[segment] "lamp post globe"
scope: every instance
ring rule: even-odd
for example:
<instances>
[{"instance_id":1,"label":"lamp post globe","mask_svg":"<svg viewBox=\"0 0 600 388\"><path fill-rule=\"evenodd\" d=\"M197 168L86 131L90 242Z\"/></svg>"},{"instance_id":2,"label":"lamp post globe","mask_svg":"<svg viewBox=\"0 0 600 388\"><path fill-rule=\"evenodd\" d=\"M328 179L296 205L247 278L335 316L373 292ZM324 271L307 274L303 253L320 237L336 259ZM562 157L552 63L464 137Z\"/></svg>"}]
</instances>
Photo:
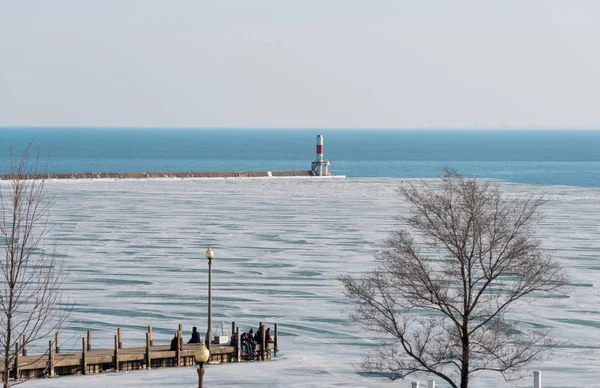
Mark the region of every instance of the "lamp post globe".
<instances>
[{"instance_id":1,"label":"lamp post globe","mask_svg":"<svg viewBox=\"0 0 600 388\"><path fill-rule=\"evenodd\" d=\"M206 337L205 341L207 349L210 349L211 344L212 340L212 283L212 263L213 253L212 248L208 247L205 253L205 255L208 260L208 320Z\"/></svg>"},{"instance_id":2,"label":"lamp post globe","mask_svg":"<svg viewBox=\"0 0 600 388\"><path fill-rule=\"evenodd\" d=\"M200 343L200 347L199 348L194 354L195 360L197 364L200 364L208 362L210 355L210 351L206 347L204 343Z\"/></svg>"},{"instance_id":3,"label":"lamp post globe","mask_svg":"<svg viewBox=\"0 0 600 388\"><path fill-rule=\"evenodd\" d=\"M209 361L210 355L210 350L205 347L203 343L201 343L200 348L194 353L196 363L199 365L197 370L199 381L198 388L203 388L203 379L205 371L204 364Z\"/></svg>"}]
</instances>

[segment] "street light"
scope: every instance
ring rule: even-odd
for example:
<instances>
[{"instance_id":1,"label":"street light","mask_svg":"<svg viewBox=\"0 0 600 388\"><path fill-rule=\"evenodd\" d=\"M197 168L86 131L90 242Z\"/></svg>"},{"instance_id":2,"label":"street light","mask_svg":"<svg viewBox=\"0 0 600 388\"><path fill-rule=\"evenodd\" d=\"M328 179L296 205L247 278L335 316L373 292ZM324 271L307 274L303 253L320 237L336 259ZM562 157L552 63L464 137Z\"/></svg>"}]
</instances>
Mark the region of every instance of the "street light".
<instances>
[{"instance_id":1,"label":"street light","mask_svg":"<svg viewBox=\"0 0 600 388\"><path fill-rule=\"evenodd\" d=\"M212 319L212 264L213 252L209 246L204 254L208 260L208 321L207 332L205 341L207 349L209 349L212 341L212 323L211 325Z\"/></svg>"},{"instance_id":2,"label":"street light","mask_svg":"<svg viewBox=\"0 0 600 388\"><path fill-rule=\"evenodd\" d=\"M210 350L205 347L203 343L201 343L200 347L194 354L196 362L199 366L197 370L199 381L198 387L203 388L203 379L205 371L204 364L209 360L210 356Z\"/></svg>"}]
</instances>

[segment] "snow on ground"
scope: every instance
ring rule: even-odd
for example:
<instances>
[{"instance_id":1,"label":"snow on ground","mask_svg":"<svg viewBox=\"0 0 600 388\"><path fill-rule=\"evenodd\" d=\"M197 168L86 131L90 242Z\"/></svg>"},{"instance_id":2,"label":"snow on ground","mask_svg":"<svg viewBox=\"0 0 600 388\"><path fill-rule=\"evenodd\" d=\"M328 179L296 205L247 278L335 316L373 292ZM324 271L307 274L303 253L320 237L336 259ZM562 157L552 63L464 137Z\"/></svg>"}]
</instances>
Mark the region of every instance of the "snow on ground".
<instances>
[{"instance_id":1,"label":"snow on ground","mask_svg":"<svg viewBox=\"0 0 600 388\"><path fill-rule=\"evenodd\" d=\"M207 387L376 387L381 386L410 387L410 381L392 382L355 373L361 356L378 341L369 333L362 333L345 315L349 307L336 276L342 273L367 271L373 264L373 257L396 222L392 217L408 210L394 191L401 179L368 179L204 180L133 180L51 181L47 184L54 201L50 223L51 233L70 273L66 290L74 306L67 329L62 332L63 349L77 349L87 329L93 330L93 347L111 348L117 327L124 328L124 346L143 346L147 324L153 326L155 341L167 343L180 322L188 336L192 326L206 331L207 266L204 251L208 245L213 248L213 327L222 321L227 329L234 319L244 332L262 321L280 324L280 356L273 362L208 366L205 379ZM546 217L539 230L546 247L571 269L572 287L569 297L540 299L513 312L524 324L541 324L551 326L556 337L567 342L549 361L534 367L543 371L544 387L594 386L600 365L598 305L600 260L600 190L576 187L509 185L503 187L513 195L544 194L549 201L544 207ZM110 385L122 387L197 386L197 375L194 368L172 368L80 377L64 377L27 382L33 387L102 387ZM475 382L474 387L507 387L499 375L484 375ZM518 386L531 386L530 376Z\"/></svg>"}]
</instances>

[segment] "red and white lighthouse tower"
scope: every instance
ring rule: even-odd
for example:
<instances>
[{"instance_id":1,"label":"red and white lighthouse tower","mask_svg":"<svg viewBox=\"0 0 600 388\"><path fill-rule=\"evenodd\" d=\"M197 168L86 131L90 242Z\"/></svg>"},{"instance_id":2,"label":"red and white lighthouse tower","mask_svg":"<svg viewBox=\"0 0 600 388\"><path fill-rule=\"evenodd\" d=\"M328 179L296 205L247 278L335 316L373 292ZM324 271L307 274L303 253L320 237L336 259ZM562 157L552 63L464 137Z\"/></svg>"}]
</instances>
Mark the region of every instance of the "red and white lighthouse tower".
<instances>
[{"instance_id":1,"label":"red and white lighthouse tower","mask_svg":"<svg viewBox=\"0 0 600 388\"><path fill-rule=\"evenodd\" d=\"M323 135L317 135L317 142L316 151L317 157L316 161L320 161L321 163L323 160Z\"/></svg>"},{"instance_id":2,"label":"red and white lighthouse tower","mask_svg":"<svg viewBox=\"0 0 600 388\"><path fill-rule=\"evenodd\" d=\"M323 155L323 135L317 135L316 156L316 161L312 162L312 166L311 171L314 176L327 176L331 175L330 165L329 161L324 160Z\"/></svg>"}]
</instances>

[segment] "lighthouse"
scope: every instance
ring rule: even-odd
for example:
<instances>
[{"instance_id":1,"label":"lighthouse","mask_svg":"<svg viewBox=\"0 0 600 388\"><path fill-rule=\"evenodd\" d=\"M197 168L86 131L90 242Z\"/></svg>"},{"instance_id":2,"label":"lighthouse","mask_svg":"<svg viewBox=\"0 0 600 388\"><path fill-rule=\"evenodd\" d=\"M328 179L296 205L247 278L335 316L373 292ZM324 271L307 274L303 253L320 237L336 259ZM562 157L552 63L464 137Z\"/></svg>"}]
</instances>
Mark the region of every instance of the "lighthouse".
<instances>
[{"instance_id":1,"label":"lighthouse","mask_svg":"<svg viewBox=\"0 0 600 388\"><path fill-rule=\"evenodd\" d=\"M323 135L319 134L317 135L316 154L316 160L312 163L311 172L313 176L331 176L330 162L325 160L323 156Z\"/></svg>"}]
</instances>

